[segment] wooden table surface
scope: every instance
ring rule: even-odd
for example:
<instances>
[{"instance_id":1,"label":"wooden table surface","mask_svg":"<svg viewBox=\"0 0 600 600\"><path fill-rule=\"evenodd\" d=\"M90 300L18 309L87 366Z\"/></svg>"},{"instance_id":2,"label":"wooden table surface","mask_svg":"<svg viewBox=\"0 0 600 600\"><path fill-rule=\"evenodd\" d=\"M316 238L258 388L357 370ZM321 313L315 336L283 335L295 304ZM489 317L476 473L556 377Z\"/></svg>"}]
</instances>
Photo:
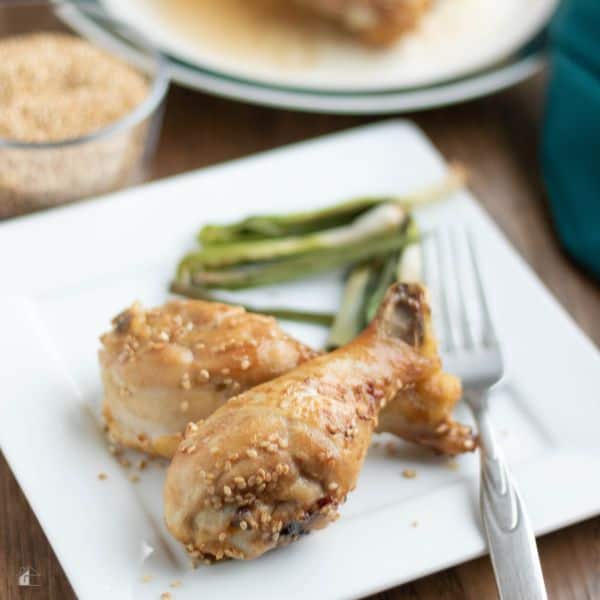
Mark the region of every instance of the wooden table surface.
<instances>
[{"instance_id":1,"label":"wooden table surface","mask_svg":"<svg viewBox=\"0 0 600 600\"><path fill-rule=\"evenodd\" d=\"M464 162L472 171L471 187L484 206L554 294L596 344L600 344L600 288L569 261L561 250L551 226L537 160L539 131L543 99L543 81L539 78L511 90L489 98L409 116L419 124L447 158ZM376 119L364 117L313 115L255 107L212 97L174 87L169 96L161 142L148 179L160 178L370 122ZM75 596L39 524L4 460L0 456L0 599L45 598L52 600L69 600ZM540 538L539 548L550 597L563 600L600 598L600 517ZM407 584L373 597L397 600L419 599L479 600L497 597L490 562L487 556ZM17 573L24 566L34 567L41 575L42 588L18 588Z\"/></svg>"}]
</instances>

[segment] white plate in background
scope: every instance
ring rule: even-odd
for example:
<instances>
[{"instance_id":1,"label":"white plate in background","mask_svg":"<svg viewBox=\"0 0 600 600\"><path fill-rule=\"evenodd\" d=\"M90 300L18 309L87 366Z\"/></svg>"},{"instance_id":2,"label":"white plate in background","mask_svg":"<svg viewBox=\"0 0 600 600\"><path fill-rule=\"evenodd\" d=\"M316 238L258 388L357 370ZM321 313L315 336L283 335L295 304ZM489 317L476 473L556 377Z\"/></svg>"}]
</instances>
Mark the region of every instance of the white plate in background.
<instances>
[{"instance_id":1,"label":"white plate in background","mask_svg":"<svg viewBox=\"0 0 600 600\"><path fill-rule=\"evenodd\" d=\"M215 95L260 105L321 113L344 114L394 114L443 106L481 97L508 88L540 72L546 63L546 49L544 41L540 39L506 62L468 77L451 81L435 86L375 93L343 93L339 94L303 91L254 84L214 74L179 60L171 59L169 63L170 74L173 80L187 87L211 93ZM59 15L67 24L82 35L116 53L127 52L130 60L135 60L130 48L100 23L94 21L73 5L67 5L60 8Z\"/></svg>"},{"instance_id":2,"label":"white plate in background","mask_svg":"<svg viewBox=\"0 0 600 600\"><path fill-rule=\"evenodd\" d=\"M161 502L164 471L151 464L135 485L108 452L91 411L97 407L101 394L97 363L98 335L109 327L110 317L137 298L147 305L164 302L168 283L179 257L193 245L198 226L208 221L228 221L248 213L316 207L354 196L408 192L439 179L445 168L442 158L419 130L407 122L393 121L343 133L116 193L110 196L0 224L3 289L0 299L0 390L0 443L7 459L79 597L85 600L142 600L170 590L177 600L204 598L263 600L358 598L483 554L486 548L478 517L478 463L476 455L458 457L456 470L446 460L404 443L394 458L379 449L370 452L356 492L350 495L339 522L285 549L272 552L257 561L227 563L190 570L183 553L164 529ZM598 437L600 373L600 355L516 253L467 191L418 214L425 228L440 222L465 223L475 231L508 367L506 382L492 402L492 418L538 534L552 530L600 512L600 441ZM322 279L255 293L272 300L274 294L327 308L335 304L339 289L333 282L323 287ZM321 329L297 326L292 332L317 346L324 338ZM414 468L419 475L410 481L400 475L404 468ZM175 579L183 582L176 590L168 586ZM109 474L106 481L97 479L100 471ZM142 583L143 575L153 575L150 582Z\"/></svg>"},{"instance_id":3,"label":"white plate in background","mask_svg":"<svg viewBox=\"0 0 600 600\"><path fill-rule=\"evenodd\" d=\"M174 80L186 86L234 99L275 108L284 108L316 113L347 114L398 114L418 110L424 110L458 103L486 96L513 86L540 72L546 64L546 51L533 49L510 62L467 78L428 88L367 94L345 94L341 95L295 91L248 84L209 75L180 62L170 64L170 68Z\"/></svg>"},{"instance_id":4,"label":"white plate in background","mask_svg":"<svg viewBox=\"0 0 600 600\"><path fill-rule=\"evenodd\" d=\"M109 13L135 27L168 54L213 75L234 78L246 83L292 88L297 91L362 93L432 85L467 75L501 61L519 49L543 28L556 8L557 0L433 0L431 9L424 16L418 28L404 35L389 49L373 49L317 19L289 18L295 9L289 0L222 0L216 3L212 0L99 0Z\"/></svg>"}]
</instances>

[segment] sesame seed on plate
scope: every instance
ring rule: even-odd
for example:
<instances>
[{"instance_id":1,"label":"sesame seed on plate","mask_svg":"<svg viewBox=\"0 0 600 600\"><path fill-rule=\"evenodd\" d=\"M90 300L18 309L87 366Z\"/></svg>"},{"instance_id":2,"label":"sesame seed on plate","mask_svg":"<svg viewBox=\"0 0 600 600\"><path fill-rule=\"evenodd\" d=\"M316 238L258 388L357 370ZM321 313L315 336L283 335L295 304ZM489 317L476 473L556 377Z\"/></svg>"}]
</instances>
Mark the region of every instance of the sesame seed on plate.
<instances>
[{"instance_id":1,"label":"sesame seed on plate","mask_svg":"<svg viewBox=\"0 0 600 600\"><path fill-rule=\"evenodd\" d=\"M119 460L120 465L125 468L127 469L128 468L132 465L131 464L130 460L124 457L120 457Z\"/></svg>"}]
</instances>

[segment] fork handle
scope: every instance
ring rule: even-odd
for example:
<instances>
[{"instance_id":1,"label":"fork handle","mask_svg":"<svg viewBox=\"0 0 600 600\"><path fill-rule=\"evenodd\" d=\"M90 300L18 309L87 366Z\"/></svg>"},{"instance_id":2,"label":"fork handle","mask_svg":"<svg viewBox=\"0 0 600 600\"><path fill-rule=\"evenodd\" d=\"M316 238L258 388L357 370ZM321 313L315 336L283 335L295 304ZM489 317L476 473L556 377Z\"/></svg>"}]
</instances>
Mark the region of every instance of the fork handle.
<instances>
[{"instance_id":1,"label":"fork handle","mask_svg":"<svg viewBox=\"0 0 600 600\"><path fill-rule=\"evenodd\" d=\"M501 450L495 438L487 408L487 392L481 392L471 398L480 433L481 469L480 497L482 518L498 589L501 600L547 600L547 596L534 534L522 500L515 483L510 474Z\"/></svg>"}]
</instances>

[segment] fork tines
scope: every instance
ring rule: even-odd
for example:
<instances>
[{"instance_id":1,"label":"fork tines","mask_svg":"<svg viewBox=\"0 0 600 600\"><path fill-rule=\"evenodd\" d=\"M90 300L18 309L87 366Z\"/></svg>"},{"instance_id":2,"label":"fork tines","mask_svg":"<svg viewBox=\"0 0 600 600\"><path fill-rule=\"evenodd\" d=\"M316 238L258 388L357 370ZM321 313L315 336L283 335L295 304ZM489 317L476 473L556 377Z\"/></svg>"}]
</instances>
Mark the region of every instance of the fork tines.
<instances>
[{"instance_id":1,"label":"fork tines","mask_svg":"<svg viewBox=\"0 0 600 600\"><path fill-rule=\"evenodd\" d=\"M451 228L438 228L425 234L422 242L423 260L423 276L432 296L433 314L442 350L448 352L459 350L472 350L482 346L486 347L496 345L496 338L485 293L473 234L464 227L455 226Z\"/></svg>"}]
</instances>

